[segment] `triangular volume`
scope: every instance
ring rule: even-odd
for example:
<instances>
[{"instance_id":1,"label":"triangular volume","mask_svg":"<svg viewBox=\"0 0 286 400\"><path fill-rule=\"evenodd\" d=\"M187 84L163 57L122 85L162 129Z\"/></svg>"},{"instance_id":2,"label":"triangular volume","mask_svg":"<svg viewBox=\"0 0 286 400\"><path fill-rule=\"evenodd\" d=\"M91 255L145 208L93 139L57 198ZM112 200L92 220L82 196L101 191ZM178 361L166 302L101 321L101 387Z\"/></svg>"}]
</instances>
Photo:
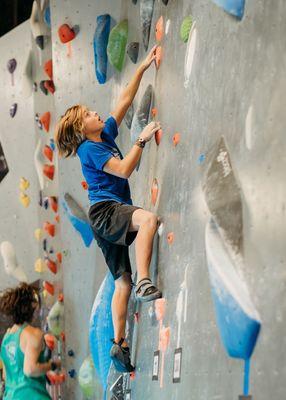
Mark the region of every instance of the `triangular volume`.
<instances>
[{"instance_id":1,"label":"triangular volume","mask_svg":"<svg viewBox=\"0 0 286 400\"><path fill-rule=\"evenodd\" d=\"M3 149L0 142L0 183L8 173L9 171L8 165L4 154Z\"/></svg>"},{"instance_id":2,"label":"triangular volume","mask_svg":"<svg viewBox=\"0 0 286 400\"><path fill-rule=\"evenodd\" d=\"M234 16L239 19L242 19L244 14L245 0L212 0L213 2L223 9L228 13Z\"/></svg>"},{"instance_id":3,"label":"triangular volume","mask_svg":"<svg viewBox=\"0 0 286 400\"><path fill-rule=\"evenodd\" d=\"M143 42L145 50L147 50L148 49L152 19L154 8L154 0L141 0L140 3L140 15L142 34L143 38Z\"/></svg>"}]
</instances>

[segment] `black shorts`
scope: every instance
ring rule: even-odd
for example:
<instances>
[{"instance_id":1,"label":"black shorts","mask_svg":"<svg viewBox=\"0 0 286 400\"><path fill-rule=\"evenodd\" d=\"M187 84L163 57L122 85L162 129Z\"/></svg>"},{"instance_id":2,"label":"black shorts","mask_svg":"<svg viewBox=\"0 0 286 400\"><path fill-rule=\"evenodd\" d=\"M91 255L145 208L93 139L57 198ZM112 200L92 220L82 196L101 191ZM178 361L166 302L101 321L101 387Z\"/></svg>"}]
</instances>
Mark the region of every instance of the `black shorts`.
<instances>
[{"instance_id":1,"label":"black shorts","mask_svg":"<svg viewBox=\"0 0 286 400\"><path fill-rule=\"evenodd\" d=\"M141 208L113 201L104 201L94 204L89 210L89 220L94 233L95 238L99 247L101 248L107 264L114 278L117 279L124 273L132 273L129 256L128 246L133 242L138 232L129 232L129 228L131 223L133 212Z\"/></svg>"}]
</instances>

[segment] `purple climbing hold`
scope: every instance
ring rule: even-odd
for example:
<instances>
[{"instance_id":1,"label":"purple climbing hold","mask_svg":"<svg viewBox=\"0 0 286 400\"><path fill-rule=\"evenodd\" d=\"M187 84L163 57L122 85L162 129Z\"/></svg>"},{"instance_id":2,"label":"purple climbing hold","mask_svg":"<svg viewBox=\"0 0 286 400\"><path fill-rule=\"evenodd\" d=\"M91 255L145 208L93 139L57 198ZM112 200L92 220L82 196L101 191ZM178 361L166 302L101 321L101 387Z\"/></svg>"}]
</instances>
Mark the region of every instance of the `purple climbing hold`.
<instances>
[{"instance_id":1,"label":"purple climbing hold","mask_svg":"<svg viewBox=\"0 0 286 400\"><path fill-rule=\"evenodd\" d=\"M10 73L13 74L14 70L15 71L17 64L17 63L16 59L13 58L11 59L7 62L7 68Z\"/></svg>"},{"instance_id":2,"label":"purple climbing hold","mask_svg":"<svg viewBox=\"0 0 286 400\"><path fill-rule=\"evenodd\" d=\"M17 103L14 103L10 108L10 112L9 110L11 118L15 118L14 117L17 111Z\"/></svg>"}]
</instances>

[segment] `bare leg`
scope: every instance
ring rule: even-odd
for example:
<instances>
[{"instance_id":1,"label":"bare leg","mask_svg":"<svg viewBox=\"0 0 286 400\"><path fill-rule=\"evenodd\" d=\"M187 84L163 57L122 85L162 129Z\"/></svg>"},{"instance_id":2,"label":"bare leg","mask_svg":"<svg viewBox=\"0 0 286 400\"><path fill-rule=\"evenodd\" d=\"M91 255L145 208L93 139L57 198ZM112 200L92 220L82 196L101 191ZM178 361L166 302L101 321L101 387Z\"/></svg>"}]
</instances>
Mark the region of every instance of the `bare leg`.
<instances>
[{"instance_id":1,"label":"bare leg","mask_svg":"<svg viewBox=\"0 0 286 400\"><path fill-rule=\"evenodd\" d=\"M114 339L117 344L121 338L125 338L125 330L127 311L128 303L131 291L131 279L130 275L126 273L126 274L122 275L119 279L115 280L115 289L114 294L112 300L112 316L114 328ZM125 341L122 346L126 345Z\"/></svg>"},{"instance_id":2,"label":"bare leg","mask_svg":"<svg viewBox=\"0 0 286 400\"><path fill-rule=\"evenodd\" d=\"M149 269L152 253L153 239L157 229L158 219L156 215L148 211L140 209L134 212L132 217L132 221L130 231L138 231L135 243L135 247L137 270L138 275L137 282L138 282L144 278L149 278Z\"/></svg>"}]
</instances>

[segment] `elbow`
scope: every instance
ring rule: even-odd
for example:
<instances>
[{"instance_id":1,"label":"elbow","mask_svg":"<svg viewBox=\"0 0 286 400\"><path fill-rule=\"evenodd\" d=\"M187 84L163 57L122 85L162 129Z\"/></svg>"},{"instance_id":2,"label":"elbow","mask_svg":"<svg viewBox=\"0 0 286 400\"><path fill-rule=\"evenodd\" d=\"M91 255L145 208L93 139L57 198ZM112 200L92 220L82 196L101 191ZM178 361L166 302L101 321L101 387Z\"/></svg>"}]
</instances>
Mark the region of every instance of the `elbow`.
<instances>
[{"instance_id":1,"label":"elbow","mask_svg":"<svg viewBox=\"0 0 286 400\"><path fill-rule=\"evenodd\" d=\"M120 172L120 177L124 179L128 179L130 177L131 173L132 172L125 168L122 168Z\"/></svg>"},{"instance_id":2,"label":"elbow","mask_svg":"<svg viewBox=\"0 0 286 400\"><path fill-rule=\"evenodd\" d=\"M23 371L25 376L29 378L35 377L36 376L36 372L35 368L29 367L24 367L24 371Z\"/></svg>"}]
</instances>

